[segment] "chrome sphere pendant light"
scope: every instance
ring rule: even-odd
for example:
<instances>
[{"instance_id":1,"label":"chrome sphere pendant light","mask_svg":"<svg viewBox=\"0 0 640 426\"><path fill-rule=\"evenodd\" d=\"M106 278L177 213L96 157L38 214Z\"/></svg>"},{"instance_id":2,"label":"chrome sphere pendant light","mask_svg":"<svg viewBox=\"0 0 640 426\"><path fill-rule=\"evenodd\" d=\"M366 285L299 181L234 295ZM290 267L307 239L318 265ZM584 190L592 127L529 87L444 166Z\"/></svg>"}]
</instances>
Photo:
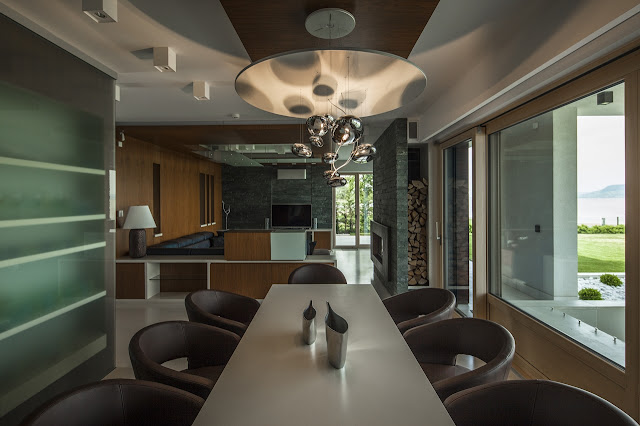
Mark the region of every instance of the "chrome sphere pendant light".
<instances>
[{"instance_id":1,"label":"chrome sphere pendant light","mask_svg":"<svg viewBox=\"0 0 640 426\"><path fill-rule=\"evenodd\" d=\"M351 162L364 163L372 160L376 154L376 148L365 142L363 117L378 115L406 106L420 95L426 88L427 79L423 71L406 59L386 52L360 48L331 47L326 49L311 48L285 52L261 59L245 67L236 77L235 88L239 96L253 106L272 113L304 120L308 133L308 143L304 143L302 135L291 149L295 155L304 158L313 157L313 148L322 148L330 143L330 151L322 155L322 161L331 167L323 174L330 186L340 186L346 184L346 180L339 175L339 170ZM331 8L316 10L307 17L305 25L309 33L316 37L332 40L348 35L355 27L355 17L345 10ZM341 158L338 163L338 151L342 147ZM290 83L307 81L307 84Z\"/></svg>"}]
</instances>

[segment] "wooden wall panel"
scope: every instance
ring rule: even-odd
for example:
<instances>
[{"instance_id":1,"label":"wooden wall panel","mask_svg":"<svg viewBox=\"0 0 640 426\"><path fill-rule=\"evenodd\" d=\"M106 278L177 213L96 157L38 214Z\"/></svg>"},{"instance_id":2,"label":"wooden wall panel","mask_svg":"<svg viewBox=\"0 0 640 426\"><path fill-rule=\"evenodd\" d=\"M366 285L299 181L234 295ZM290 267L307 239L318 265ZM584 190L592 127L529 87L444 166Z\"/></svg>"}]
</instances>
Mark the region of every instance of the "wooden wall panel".
<instances>
[{"instance_id":1,"label":"wooden wall panel","mask_svg":"<svg viewBox=\"0 0 640 426\"><path fill-rule=\"evenodd\" d=\"M153 162L160 164L161 186L162 237L154 237L152 229L147 230L147 245L151 245L192 233L203 231L216 231L222 228L222 213L221 196L222 190L221 165L186 154L176 152L127 136L123 146L116 149L116 209L126 212L130 205L153 205ZM213 175L215 179L215 189L216 207L215 212L216 222L213 226L200 227L199 218L199 176L201 172ZM125 217L118 220L118 228L116 234L116 257L122 257L128 254L128 231L121 228Z\"/></svg>"},{"instance_id":2,"label":"wooden wall panel","mask_svg":"<svg viewBox=\"0 0 640 426\"><path fill-rule=\"evenodd\" d=\"M601 359L594 354L586 351L580 346L567 338L555 332L533 319L528 317L490 294L488 315L490 320L494 321L506 327L512 334L516 342L516 356L514 363L517 370L525 373L525 375L543 379L548 378L585 389L602 397L624 410L628 403L625 399L625 379L623 371Z\"/></svg>"},{"instance_id":3,"label":"wooden wall panel","mask_svg":"<svg viewBox=\"0 0 640 426\"><path fill-rule=\"evenodd\" d=\"M116 266L116 299L145 299L145 288L146 284L145 275L145 263L118 263Z\"/></svg>"},{"instance_id":4,"label":"wooden wall panel","mask_svg":"<svg viewBox=\"0 0 640 426\"><path fill-rule=\"evenodd\" d=\"M317 243L315 247L315 248L322 249L332 249L331 242L331 234L330 230L325 232L314 232L314 239Z\"/></svg>"},{"instance_id":5,"label":"wooden wall panel","mask_svg":"<svg viewBox=\"0 0 640 426\"><path fill-rule=\"evenodd\" d=\"M271 260L271 254L270 231L264 232L226 232L224 238L224 247L225 259L234 261L243 260Z\"/></svg>"}]
</instances>

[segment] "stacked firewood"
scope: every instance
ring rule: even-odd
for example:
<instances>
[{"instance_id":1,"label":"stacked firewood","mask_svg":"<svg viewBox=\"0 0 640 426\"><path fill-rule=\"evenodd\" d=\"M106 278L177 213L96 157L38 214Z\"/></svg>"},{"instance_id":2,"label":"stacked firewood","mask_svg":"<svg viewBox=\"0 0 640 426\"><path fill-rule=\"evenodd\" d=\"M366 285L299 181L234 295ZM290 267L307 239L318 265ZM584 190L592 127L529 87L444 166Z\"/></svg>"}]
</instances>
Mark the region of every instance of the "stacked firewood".
<instances>
[{"instance_id":1,"label":"stacked firewood","mask_svg":"<svg viewBox=\"0 0 640 426\"><path fill-rule=\"evenodd\" d=\"M421 180L412 180L408 187L408 275L408 285L428 285L427 260L427 242L426 238L427 222L427 194L428 186L426 178Z\"/></svg>"}]
</instances>

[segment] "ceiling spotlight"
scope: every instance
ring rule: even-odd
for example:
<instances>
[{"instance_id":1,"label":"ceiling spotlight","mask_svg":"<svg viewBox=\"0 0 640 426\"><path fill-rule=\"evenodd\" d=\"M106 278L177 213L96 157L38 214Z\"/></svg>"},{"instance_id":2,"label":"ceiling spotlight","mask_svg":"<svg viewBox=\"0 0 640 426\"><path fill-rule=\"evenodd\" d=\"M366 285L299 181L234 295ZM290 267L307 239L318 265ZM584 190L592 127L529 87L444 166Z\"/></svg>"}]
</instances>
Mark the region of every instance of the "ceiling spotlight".
<instances>
[{"instance_id":1,"label":"ceiling spotlight","mask_svg":"<svg viewBox=\"0 0 640 426\"><path fill-rule=\"evenodd\" d=\"M335 176L339 177L340 175L340 173L331 169L323 172L323 177L327 180Z\"/></svg>"},{"instance_id":2,"label":"ceiling spotlight","mask_svg":"<svg viewBox=\"0 0 640 426\"><path fill-rule=\"evenodd\" d=\"M325 135L329 131L330 127L325 116L315 115L308 118L306 122L308 132L313 136L317 136L321 137Z\"/></svg>"},{"instance_id":3,"label":"ceiling spotlight","mask_svg":"<svg viewBox=\"0 0 640 426\"><path fill-rule=\"evenodd\" d=\"M344 177L337 176L333 176L335 177L332 177L327 180L327 184L332 187L337 187L344 186L348 183Z\"/></svg>"},{"instance_id":4,"label":"ceiling spotlight","mask_svg":"<svg viewBox=\"0 0 640 426\"><path fill-rule=\"evenodd\" d=\"M365 163L371 161L375 155L377 150L373 145L369 144L360 144L355 147L352 152L352 160L357 163Z\"/></svg>"},{"instance_id":5,"label":"ceiling spotlight","mask_svg":"<svg viewBox=\"0 0 640 426\"><path fill-rule=\"evenodd\" d=\"M310 158L312 155L312 151L307 145L300 143L294 143L292 147L292 153L299 157Z\"/></svg>"},{"instance_id":6,"label":"ceiling spotlight","mask_svg":"<svg viewBox=\"0 0 640 426\"><path fill-rule=\"evenodd\" d=\"M208 82L202 81L193 81L193 96L198 100L210 100L210 87Z\"/></svg>"},{"instance_id":7,"label":"ceiling spotlight","mask_svg":"<svg viewBox=\"0 0 640 426\"><path fill-rule=\"evenodd\" d=\"M613 103L613 91L604 91L597 94L597 105L607 105L611 103Z\"/></svg>"},{"instance_id":8,"label":"ceiling spotlight","mask_svg":"<svg viewBox=\"0 0 640 426\"><path fill-rule=\"evenodd\" d=\"M169 47L153 47L154 67L161 72L176 72L176 55L174 50Z\"/></svg>"},{"instance_id":9,"label":"ceiling spotlight","mask_svg":"<svg viewBox=\"0 0 640 426\"><path fill-rule=\"evenodd\" d=\"M117 0L83 0L82 7L83 12L93 20L98 23L102 23L117 22Z\"/></svg>"},{"instance_id":10,"label":"ceiling spotlight","mask_svg":"<svg viewBox=\"0 0 640 426\"><path fill-rule=\"evenodd\" d=\"M338 153L328 152L330 153L327 153L323 154L322 159L324 163L331 164L335 163L335 162L338 158Z\"/></svg>"}]
</instances>

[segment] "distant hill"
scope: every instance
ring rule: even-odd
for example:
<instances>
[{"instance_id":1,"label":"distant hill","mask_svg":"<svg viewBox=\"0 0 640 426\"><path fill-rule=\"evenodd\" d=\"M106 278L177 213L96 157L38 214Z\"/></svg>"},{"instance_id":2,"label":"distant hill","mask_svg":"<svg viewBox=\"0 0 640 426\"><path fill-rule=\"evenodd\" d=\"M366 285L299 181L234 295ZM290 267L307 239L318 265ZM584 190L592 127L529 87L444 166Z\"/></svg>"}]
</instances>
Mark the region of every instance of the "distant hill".
<instances>
[{"instance_id":1,"label":"distant hill","mask_svg":"<svg viewBox=\"0 0 640 426\"><path fill-rule=\"evenodd\" d=\"M591 192L583 193L579 194L578 198L625 198L625 184L619 185L610 185L600 190Z\"/></svg>"}]
</instances>

